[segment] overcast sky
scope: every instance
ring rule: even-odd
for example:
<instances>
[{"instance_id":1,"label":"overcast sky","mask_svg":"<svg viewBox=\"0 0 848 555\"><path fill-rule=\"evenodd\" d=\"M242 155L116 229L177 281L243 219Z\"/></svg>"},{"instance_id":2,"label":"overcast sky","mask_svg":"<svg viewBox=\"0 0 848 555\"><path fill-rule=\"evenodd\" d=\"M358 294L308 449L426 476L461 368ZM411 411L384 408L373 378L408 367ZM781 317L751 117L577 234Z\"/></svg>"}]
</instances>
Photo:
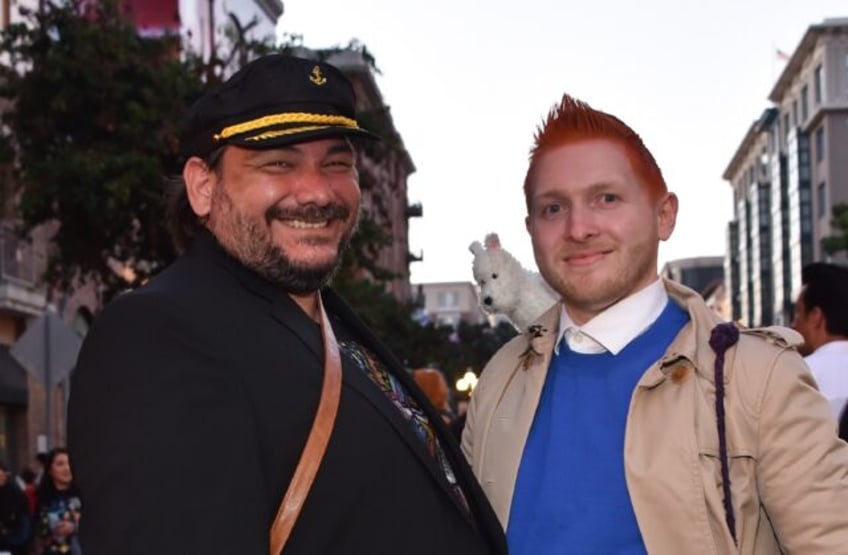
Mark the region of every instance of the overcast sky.
<instances>
[{"instance_id":1,"label":"overcast sky","mask_svg":"<svg viewBox=\"0 0 848 555\"><path fill-rule=\"evenodd\" d=\"M279 24L283 31L302 35L305 46L317 48L343 44L358 38L374 55L382 74L376 79L417 170L409 179L409 200L423 203L424 217L410 220L410 250L423 253L425 261L411 264L412 282L472 281L470 244L493 230L525 266L535 269L529 238L524 227L525 208L521 187L534 130L543 116L565 91L597 108L615 114L640 133L662 169L670 188L681 198L676 232L660 249L660 263L682 257L724 255L727 223L732 216L731 187L721 176L751 123L770 105L767 98L783 67L776 51L793 52L810 24L848 15L846 0L711 0L571 1L435 0L416 2L401 0L284 0L286 10Z\"/></svg>"}]
</instances>

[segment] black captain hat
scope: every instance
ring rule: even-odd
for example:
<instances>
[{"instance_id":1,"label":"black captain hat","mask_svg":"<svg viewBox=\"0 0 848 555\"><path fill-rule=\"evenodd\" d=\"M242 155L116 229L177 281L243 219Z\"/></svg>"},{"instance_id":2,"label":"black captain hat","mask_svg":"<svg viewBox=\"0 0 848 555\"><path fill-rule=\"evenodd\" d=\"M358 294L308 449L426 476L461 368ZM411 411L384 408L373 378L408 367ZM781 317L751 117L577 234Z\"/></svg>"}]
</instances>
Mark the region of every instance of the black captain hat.
<instances>
[{"instance_id":1,"label":"black captain hat","mask_svg":"<svg viewBox=\"0 0 848 555\"><path fill-rule=\"evenodd\" d=\"M181 141L181 149L184 159L193 156L204 157L222 145L238 145L246 148L263 149L334 136L345 136L375 139L378 137L360 127L355 117L355 94L350 81L335 67L326 63L280 54L270 54L252 61L216 88L206 93L190 107L184 125Z\"/></svg>"}]
</instances>

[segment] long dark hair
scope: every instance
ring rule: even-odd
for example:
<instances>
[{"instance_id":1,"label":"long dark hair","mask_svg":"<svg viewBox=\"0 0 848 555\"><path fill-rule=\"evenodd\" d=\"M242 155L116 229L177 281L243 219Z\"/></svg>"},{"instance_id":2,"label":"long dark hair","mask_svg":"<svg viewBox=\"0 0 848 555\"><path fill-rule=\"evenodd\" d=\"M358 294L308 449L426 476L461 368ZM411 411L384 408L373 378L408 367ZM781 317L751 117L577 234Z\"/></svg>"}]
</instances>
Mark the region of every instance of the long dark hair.
<instances>
[{"instance_id":1,"label":"long dark hair","mask_svg":"<svg viewBox=\"0 0 848 555\"><path fill-rule=\"evenodd\" d=\"M68 450L63 447L58 447L51 450L47 455L41 479L37 491L37 501L39 506L50 501L58 495L60 490L57 487L50 473L50 469L57 456L63 454L68 456ZM72 495L80 495L72 474L72 478L71 483L66 490L61 490L63 494Z\"/></svg>"}]
</instances>

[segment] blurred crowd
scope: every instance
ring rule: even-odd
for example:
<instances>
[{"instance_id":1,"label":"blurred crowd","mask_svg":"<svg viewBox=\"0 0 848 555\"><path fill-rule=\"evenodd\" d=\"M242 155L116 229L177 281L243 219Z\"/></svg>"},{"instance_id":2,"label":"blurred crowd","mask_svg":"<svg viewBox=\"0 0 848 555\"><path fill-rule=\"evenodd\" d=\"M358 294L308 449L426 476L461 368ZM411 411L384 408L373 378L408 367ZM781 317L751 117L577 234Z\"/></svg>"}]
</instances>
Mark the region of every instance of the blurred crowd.
<instances>
[{"instance_id":1,"label":"blurred crowd","mask_svg":"<svg viewBox=\"0 0 848 555\"><path fill-rule=\"evenodd\" d=\"M33 468L27 467L15 475L4 463L0 462L0 555L82 555L76 534L81 514L81 499L73 478L66 449L60 447L38 455L33 462Z\"/></svg>"}]
</instances>

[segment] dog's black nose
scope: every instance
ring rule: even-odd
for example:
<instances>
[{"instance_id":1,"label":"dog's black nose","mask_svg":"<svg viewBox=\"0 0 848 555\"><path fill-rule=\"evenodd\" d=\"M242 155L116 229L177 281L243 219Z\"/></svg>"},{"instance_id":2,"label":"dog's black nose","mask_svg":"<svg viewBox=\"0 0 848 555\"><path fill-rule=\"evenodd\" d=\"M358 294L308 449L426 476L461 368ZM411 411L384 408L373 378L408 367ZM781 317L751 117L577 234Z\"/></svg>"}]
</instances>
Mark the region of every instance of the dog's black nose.
<instances>
[{"instance_id":1,"label":"dog's black nose","mask_svg":"<svg viewBox=\"0 0 848 555\"><path fill-rule=\"evenodd\" d=\"M483 302L485 305L490 306L493 304L493 299L489 296L485 297L484 296Z\"/></svg>"}]
</instances>

